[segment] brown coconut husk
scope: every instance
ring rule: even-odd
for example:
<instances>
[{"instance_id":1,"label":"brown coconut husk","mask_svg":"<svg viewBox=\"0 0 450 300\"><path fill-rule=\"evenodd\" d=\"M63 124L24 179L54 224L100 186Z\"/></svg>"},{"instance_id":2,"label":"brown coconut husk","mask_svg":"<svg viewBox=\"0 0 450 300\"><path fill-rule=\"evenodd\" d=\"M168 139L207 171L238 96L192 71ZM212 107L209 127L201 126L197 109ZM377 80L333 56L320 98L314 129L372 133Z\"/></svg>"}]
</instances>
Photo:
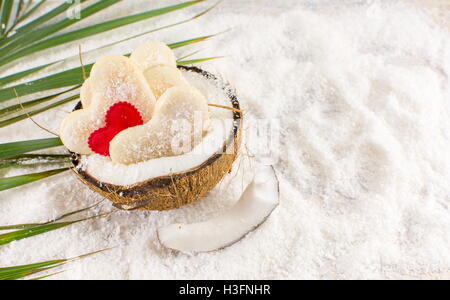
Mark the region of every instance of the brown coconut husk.
<instances>
[{"instance_id":1,"label":"brown coconut husk","mask_svg":"<svg viewBox=\"0 0 450 300\"><path fill-rule=\"evenodd\" d=\"M230 105L233 110L234 126L228 138L220 149L200 165L191 169L181 172L154 178L150 178L146 181L129 186L122 186L101 182L79 167L81 159L80 154L72 153L73 170L81 181L94 191L102 195L111 201L115 207L125 210L133 210L137 209L152 210L166 210L175 209L194 202L204 196L218 184L226 174L230 172L233 164L236 159L240 147L243 115L236 95L233 89L227 84L222 84L224 91L230 100ZM210 80L217 81L220 79L210 73L196 67L188 67L182 66L180 69L201 74ZM74 110L81 109L81 103L78 103Z\"/></svg>"}]
</instances>

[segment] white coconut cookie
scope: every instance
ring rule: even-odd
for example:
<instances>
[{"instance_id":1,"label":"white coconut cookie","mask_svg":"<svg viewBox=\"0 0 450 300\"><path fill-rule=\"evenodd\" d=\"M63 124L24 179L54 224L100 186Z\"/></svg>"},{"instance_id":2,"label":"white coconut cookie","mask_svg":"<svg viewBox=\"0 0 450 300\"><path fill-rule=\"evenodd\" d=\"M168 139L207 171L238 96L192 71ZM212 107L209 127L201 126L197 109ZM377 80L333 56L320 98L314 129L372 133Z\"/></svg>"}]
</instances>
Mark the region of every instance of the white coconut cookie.
<instances>
[{"instance_id":1,"label":"white coconut cookie","mask_svg":"<svg viewBox=\"0 0 450 300\"><path fill-rule=\"evenodd\" d=\"M80 90L80 100L82 104L83 107L87 107L89 106L91 102L92 94L91 81L89 77L83 84Z\"/></svg>"},{"instance_id":2,"label":"white coconut cookie","mask_svg":"<svg viewBox=\"0 0 450 300\"><path fill-rule=\"evenodd\" d=\"M172 50L165 44L161 42L155 41L148 41L140 46L134 51L130 57L131 61L140 68L144 71L149 68L156 66L163 65L169 66L175 68L177 67L176 58Z\"/></svg>"},{"instance_id":3,"label":"white coconut cookie","mask_svg":"<svg viewBox=\"0 0 450 300\"><path fill-rule=\"evenodd\" d=\"M184 78L181 71L175 67L162 65L149 68L144 71L144 75L156 98L159 99L162 94L168 89L174 86L180 85L187 84L187 82Z\"/></svg>"},{"instance_id":4,"label":"white coconut cookie","mask_svg":"<svg viewBox=\"0 0 450 300\"><path fill-rule=\"evenodd\" d=\"M90 78L84 83L81 93L81 100L83 105L83 109L73 112L66 117L63 121L60 128L60 137L66 147L71 151L81 154L89 154L93 153L89 146L88 141L90 134L105 125L105 115L109 108L114 104L120 102L127 102L134 106L139 112L144 122L149 121L152 116L156 100L141 70L131 62L129 58L119 55L108 55L98 60L92 69Z\"/></svg>"},{"instance_id":5,"label":"white coconut cookie","mask_svg":"<svg viewBox=\"0 0 450 300\"><path fill-rule=\"evenodd\" d=\"M205 97L195 88L188 85L181 85L170 88L161 96L156 105L153 118L147 123L141 126L132 127L125 130L115 136L110 145L110 154L113 162L128 165L156 158L179 155L191 151L191 149L200 143L204 132L206 131L209 123L209 116L208 105Z\"/></svg>"},{"instance_id":6,"label":"white coconut cookie","mask_svg":"<svg viewBox=\"0 0 450 300\"><path fill-rule=\"evenodd\" d=\"M61 139L68 149L79 154L90 154L95 153L105 156L110 156L113 162L128 165L159 157L180 155L190 151L200 143L209 121L209 113L206 98L185 80L181 71L177 69L175 56L170 48L161 42L150 41L140 46L132 54L130 58L118 55L111 55L101 58L93 67L90 78L86 80L81 89L80 96L83 109L73 112L64 119L60 131Z\"/></svg>"},{"instance_id":7,"label":"white coconut cookie","mask_svg":"<svg viewBox=\"0 0 450 300\"><path fill-rule=\"evenodd\" d=\"M186 81L183 77L182 72L178 70L175 56L173 52L166 44L156 41L150 41L141 45L134 51L130 57L131 61L143 71L148 82L157 100L168 88L186 83Z\"/></svg>"}]
</instances>

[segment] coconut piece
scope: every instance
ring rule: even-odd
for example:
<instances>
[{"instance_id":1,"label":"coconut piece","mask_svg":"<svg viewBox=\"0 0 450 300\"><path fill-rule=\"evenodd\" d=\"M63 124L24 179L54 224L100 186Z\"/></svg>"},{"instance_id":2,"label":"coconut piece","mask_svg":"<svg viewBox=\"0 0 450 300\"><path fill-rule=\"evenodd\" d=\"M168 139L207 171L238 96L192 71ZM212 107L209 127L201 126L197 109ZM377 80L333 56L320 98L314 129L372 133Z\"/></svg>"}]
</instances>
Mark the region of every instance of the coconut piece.
<instances>
[{"instance_id":1,"label":"coconut piece","mask_svg":"<svg viewBox=\"0 0 450 300\"><path fill-rule=\"evenodd\" d=\"M152 67L144 71L144 75L156 98L159 99L162 94L168 89L174 86L180 85L184 85L188 84L184 78L180 70L174 67L162 65L158 66Z\"/></svg>"},{"instance_id":2,"label":"coconut piece","mask_svg":"<svg viewBox=\"0 0 450 300\"><path fill-rule=\"evenodd\" d=\"M130 56L131 61L144 71L150 68L155 66L164 65L176 68L177 64L176 62L176 58L172 50L165 44L161 42L157 41L149 41L139 46Z\"/></svg>"},{"instance_id":3,"label":"coconut piece","mask_svg":"<svg viewBox=\"0 0 450 300\"><path fill-rule=\"evenodd\" d=\"M225 213L215 218L203 222L190 224L173 224L159 229L157 234L162 245L166 247L186 253L207 252L218 250L229 246L239 241L249 233L255 229L265 221L279 204L279 184L273 167L269 166L261 166L256 172L253 182L247 187L240 199L234 207Z\"/></svg>"},{"instance_id":4,"label":"coconut piece","mask_svg":"<svg viewBox=\"0 0 450 300\"><path fill-rule=\"evenodd\" d=\"M113 162L127 165L141 162L156 158L174 156L189 152L197 145L201 142L203 134L206 130L209 123L209 114L207 100L197 89L188 85L183 85L170 88L161 96L156 105L153 118L147 123L141 126L132 127L124 130L115 136L110 145L110 155Z\"/></svg>"},{"instance_id":5,"label":"coconut piece","mask_svg":"<svg viewBox=\"0 0 450 300\"><path fill-rule=\"evenodd\" d=\"M91 154L92 150L89 148L88 141L90 134L105 125L105 116L110 106L118 102L128 102L135 106L139 111L144 122L150 121L152 116L156 100L141 70L139 69L126 57L118 55L110 55L100 58L92 69L91 77L85 82L86 86L83 90L82 100L83 108L68 115L63 121L60 128L60 137L64 144L70 151L82 154Z\"/></svg>"}]
</instances>

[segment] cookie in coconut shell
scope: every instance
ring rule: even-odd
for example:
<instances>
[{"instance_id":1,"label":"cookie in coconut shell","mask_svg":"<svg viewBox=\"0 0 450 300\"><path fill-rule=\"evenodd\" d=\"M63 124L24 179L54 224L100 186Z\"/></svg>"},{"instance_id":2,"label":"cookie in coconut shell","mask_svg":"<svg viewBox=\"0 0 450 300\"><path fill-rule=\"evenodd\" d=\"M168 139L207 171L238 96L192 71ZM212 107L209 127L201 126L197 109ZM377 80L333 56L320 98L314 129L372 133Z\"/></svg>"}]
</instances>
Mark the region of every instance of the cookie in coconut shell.
<instances>
[{"instance_id":1,"label":"cookie in coconut shell","mask_svg":"<svg viewBox=\"0 0 450 300\"><path fill-rule=\"evenodd\" d=\"M210 73L195 67L179 67L180 71L197 81L197 88L202 89L208 94L208 86L213 86L214 90L208 97L208 103L216 105L217 114L229 116L228 126L217 125L203 140L201 144L193 149L192 153L171 157L162 157L130 166L114 165L105 158L101 158L96 155L85 155L72 152L72 169L79 179L91 189L109 199L115 207L125 210L143 209L148 210L166 210L175 209L197 201L215 187L231 169L233 164L237 157L240 145L242 129L242 114L238 100L232 88ZM209 144L206 151L196 151L197 148L201 148L203 142ZM76 111L82 109L81 101L75 108ZM215 103L213 98L219 98L222 100ZM233 110L227 110L218 107L229 107Z\"/></svg>"}]
</instances>

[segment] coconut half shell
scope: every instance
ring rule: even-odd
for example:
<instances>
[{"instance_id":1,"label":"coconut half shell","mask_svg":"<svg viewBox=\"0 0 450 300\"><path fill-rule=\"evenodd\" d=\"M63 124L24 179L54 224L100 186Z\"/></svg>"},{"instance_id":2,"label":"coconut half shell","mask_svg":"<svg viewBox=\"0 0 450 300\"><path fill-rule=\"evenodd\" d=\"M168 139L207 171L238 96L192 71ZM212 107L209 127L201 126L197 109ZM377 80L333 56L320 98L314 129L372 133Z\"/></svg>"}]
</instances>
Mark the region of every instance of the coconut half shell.
<instances>
[{"instance_id":1,"label":"coconut half shell","mask_svg":"<svg viewBox=\"0 0 450 300\"><path fill-rule=\"evenodd\" d=\"M72 169L81 181L94 191L102 195L111 201L115 207L125 210L133 210L137 209L152 210L166 210L175 209L194 202L204 196L218 184L226 174L230 172L239 150L241 137L243 112L233 111L233 117L234 123L231 131L220 149L217 149L216 153L207 159L201 164L191 169L176 173L148 179L148 180L128 186L122 186L101 182L79 167L81 163L81 155L72 152L72 161L73 165ZM230 100L230 107L240 110L240 105L234 90L227 84L222 83L222 87L224 92ZM189 67L181 66L181 70L198 73L210 80L215 81L220 81L217 77L208 72L196 67ZM80 102L74 109L76 110L83 108Z\"/></svg>"}]
</instances>

